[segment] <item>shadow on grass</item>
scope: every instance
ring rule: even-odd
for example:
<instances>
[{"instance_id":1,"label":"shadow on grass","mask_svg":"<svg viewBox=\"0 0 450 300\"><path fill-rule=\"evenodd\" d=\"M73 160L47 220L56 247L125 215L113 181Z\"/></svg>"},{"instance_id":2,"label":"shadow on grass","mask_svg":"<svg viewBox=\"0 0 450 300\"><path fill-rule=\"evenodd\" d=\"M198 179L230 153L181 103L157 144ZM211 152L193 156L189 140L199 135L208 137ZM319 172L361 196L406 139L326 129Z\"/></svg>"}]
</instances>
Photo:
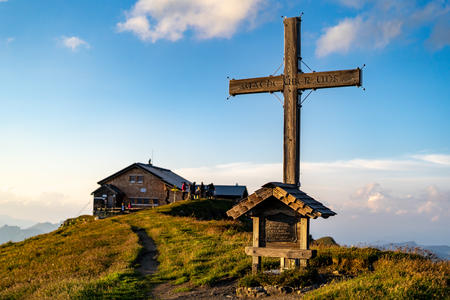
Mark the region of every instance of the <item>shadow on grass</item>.
<instances>
[{"instance_id":1,"label":"shadow on grass","mask_svg":"<svg viewBox=\"0 0 450 300\"><path fill-rule=\"evenodd\" d=\"M199 220L218 220L229 219L225 212L230 209L235 203L233 200L219 199L200 199L198 200L188 200L163 207L158 209L161 213L173 216L191 217L195 218Z\"/></svg>"},{"instance_id":2,"label":"shadow on grass","mask_svg":"<svg viewBox=\"0 0 450 300\"><path fill-rule=\"evenodd\" d=\"M113 273L93 283L88 284L85 288L74 295L71 296L72 299L149 299L151 293L151 289L154 284L152 281L136 272L132 272L128 273Z\"/></svg>"}]
</instances>

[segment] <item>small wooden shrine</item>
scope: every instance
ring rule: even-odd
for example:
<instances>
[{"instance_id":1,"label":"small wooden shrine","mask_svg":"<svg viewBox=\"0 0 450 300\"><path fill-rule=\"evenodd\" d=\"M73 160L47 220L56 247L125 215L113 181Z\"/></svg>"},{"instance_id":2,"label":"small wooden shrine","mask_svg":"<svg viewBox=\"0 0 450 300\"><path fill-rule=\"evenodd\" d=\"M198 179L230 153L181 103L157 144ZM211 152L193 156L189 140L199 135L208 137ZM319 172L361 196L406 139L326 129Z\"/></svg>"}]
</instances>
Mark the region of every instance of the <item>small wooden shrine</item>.
<instances>
[{"instance_id":1,"label":"small wooden shrine","mask_svg":"<svg viewBox=\"0 0 450 300\"><path fill-rule=\"evenodd\" d=\"M253 256L252 267L252 271L255 273L260 270L261 262L261 257L280 257L281 270L298 266L306 266L308 259L314 257L315 251L309 249L309 222L310 218L315 219L319 217L327 218L337 214L303 192L295 185L274 182L266 184L260 189L243 200L227 212L228 216L232 217L235 219L245 214L251 217L253 221L253 246L245 248L245 254Z\"/></svg>"}]
</instances>

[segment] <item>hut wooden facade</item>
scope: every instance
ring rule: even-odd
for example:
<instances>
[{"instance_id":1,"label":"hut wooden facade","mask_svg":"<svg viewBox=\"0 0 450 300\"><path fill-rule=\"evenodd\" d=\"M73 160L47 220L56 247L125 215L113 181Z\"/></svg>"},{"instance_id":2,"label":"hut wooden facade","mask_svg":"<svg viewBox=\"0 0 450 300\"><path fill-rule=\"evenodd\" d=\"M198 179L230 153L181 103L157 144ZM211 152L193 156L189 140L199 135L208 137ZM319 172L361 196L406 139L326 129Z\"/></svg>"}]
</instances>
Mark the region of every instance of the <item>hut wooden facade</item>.
<instances>
[{"instance_id":1,"label":"hut wooden facade","mask_svg":"<svg viewBox=\"0 0 450 300\"><path fill-rule=\"evenodd\" d=\"M93 192L94 200L94 213L101 208L112 209L121 207L123 202L126 208L129 205L134 208L143 208L159 206L182 200L181 186L183 182L189 183L189 181L182 177L167 169L157 167L151 164L135 163L113 174L98 182L100 187Z\"/></svg>"}]
</instances>

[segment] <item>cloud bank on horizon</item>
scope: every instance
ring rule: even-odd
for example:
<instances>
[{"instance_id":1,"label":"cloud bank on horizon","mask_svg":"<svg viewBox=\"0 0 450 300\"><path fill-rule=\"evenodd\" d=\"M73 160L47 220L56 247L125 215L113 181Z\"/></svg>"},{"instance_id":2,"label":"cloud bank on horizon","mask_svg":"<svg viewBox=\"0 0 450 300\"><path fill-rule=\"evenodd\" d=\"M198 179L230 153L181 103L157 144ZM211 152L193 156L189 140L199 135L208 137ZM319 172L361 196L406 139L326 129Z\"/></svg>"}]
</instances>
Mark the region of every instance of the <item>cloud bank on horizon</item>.
<instances>
[{"instance_id":1,"label":"cloud bank on horizon","mask_svg":"<svg viewBox=\"0 0 450 300\"><path fill-rule=\"evenodd\" d=\"M418 154L392 159L355 159L343 161L321 162L305 162L301 164L303 190L338 213L338 215L329 220L319 220L313 228L316 235L330 234L345 243L360 242L369 242L381 239L395 241L408 239L427 244L438 243L450 243L444 229L450 226L450 155L446 154ZM84 208L80 213L91 213L91 198L89 194L94 188L92 178L81 180L77 177L77 192L62 191L38 191L38 187L50 187L53 182L36 182L35 196L18 195L13 188L0 188L0 204L3 214L16 218L39 222L46 221L57 222L72 216ZM237 184L246 185L250 193L265 183L282 180L282 163L262 163L238 162L221 165L176 169L175 172L192 181L220 184ZM355 230L355 226L366 226L370 234L362 230L349 234L350 230ZM429 236L424 232L413 233L418 228L435 233ZM386 230L383 226L396 229L388 232L391 236L386 236Z\"/></svg>"},{"instance_id":2,"label":"cloud bank on horizon","mask_svg":"<svg viewBox=\"0 0 450 300\"><path fill-rule=\"evenodd\" d=\"M187 31L192 30L197 38L201 39L216 38L230 38L236 31L240 25L254 21L264 0L251 0L243 1L237 0L217 1L189 0L138 0L134 6L126 13L126 21L117 23L117 28L119 32L131 32L140 38L141 40L155 42L161 39L166 39L172 41L176 41L182 38Z\"/></svg>"},{"instance_id":3,"label":"cloud bank on horizon","mask_svg":"<svg viewBox=\"0 0 450 300\"><path fill-rule=\"evenodd\" d=\"M392 159L354 159L345 161L323 162L303 162L301 166L302 174L301 178L303 190L338 213L338 215L329 220L319 221L319 227L313 227L315 235L331 234L341 241L347 243L370 242L377 240L419 240L425 243L440 243L435 239L440 234L441 242L450 243L444 229L449 227L450 213L450 155L442 154L421 155ZM185 177L198 182L209 180L219 184L233 184L237 183L247 185L250 193L261 187L262 184L272 181L282 181L282 163L262 164L244 162L206 167L180 169L176 171ZM425 232L415 232L415 230L433 231L433 235L427 236ZM370 232L354 229L360 227L365 228Z\"/></svg>"},{"instance_id":4,"label":"cloud bank on horizon","mask_svg":"<svg viewBox=\"0 0 450 300\"><path fill-rule=\"evenodd\" d=\"M430 1L426 4L421 6L415 1L387 0L383 1L372 1L338 0L339 4L359 10L358 15L352 18L346 18L338 22L338 24L324 29L324 33L317 41L316 56L323 57L335 53L345 54L355 49L382 49L397 39L403 36L407 36L413 31L419 28L427 26L432 28L431 34L425 43L434 50L439 50L450 44L450 5L447 1L437 0Z\"/></svg>"}]
</instances>

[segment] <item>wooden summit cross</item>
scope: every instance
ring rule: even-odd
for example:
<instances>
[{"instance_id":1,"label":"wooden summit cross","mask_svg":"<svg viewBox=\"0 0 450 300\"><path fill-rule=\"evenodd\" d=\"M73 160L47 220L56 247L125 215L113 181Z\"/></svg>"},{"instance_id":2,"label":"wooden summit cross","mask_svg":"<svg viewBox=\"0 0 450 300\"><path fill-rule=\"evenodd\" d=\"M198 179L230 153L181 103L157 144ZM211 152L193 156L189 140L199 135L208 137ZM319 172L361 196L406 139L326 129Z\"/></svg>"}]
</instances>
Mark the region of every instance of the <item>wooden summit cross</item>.
<instances>
[{"instance_id":1,"label":"wooden summit cross","mask_svg":"<svg viewBox=\"0 0 450 300\"><path fill-rule=\"evenodd\" d=\"M284 145L283 168L283 182L286 183L299 185L300 147L300 124L301 94L303 90L351 86L361 86L361 69L322 72L304 73L301 70L301 42L300 38L301 21L300 17L284 18L284 75L234 80L230 80L229 87L229 94L233 96L242 94L283 92L284 96Z\"/></svg>"},{"instance_id":2,"label":"wooden summit cross","mask_svg":"<svg viewBox=\"0 0 450 300\"><path fill-rule=\"evenodd\" d=\"M229 210L227 214L235 219L244 214L251 216L253 220L253 247L246 247L246 253L253 256L253 273L260 269L261 261L261 256L281 257L281 269L294 267L299 265L306 266L308 258L313 257L314 253L309 247L309 218L322 217L327 218L336 214L299 189L300 157L300 126L301 92L307 89L316 89L351 86L361 86L362 70L358 68L350 70L304 73L301 69L301 48L300 41L301 17L284 18L284 74L277 76L262 77L236 80L232 79L229 83L229 94L233 96L242 94L284 92L284 124L283 183L272 182L267 184Z\"/></svg>"}]
</instances>

